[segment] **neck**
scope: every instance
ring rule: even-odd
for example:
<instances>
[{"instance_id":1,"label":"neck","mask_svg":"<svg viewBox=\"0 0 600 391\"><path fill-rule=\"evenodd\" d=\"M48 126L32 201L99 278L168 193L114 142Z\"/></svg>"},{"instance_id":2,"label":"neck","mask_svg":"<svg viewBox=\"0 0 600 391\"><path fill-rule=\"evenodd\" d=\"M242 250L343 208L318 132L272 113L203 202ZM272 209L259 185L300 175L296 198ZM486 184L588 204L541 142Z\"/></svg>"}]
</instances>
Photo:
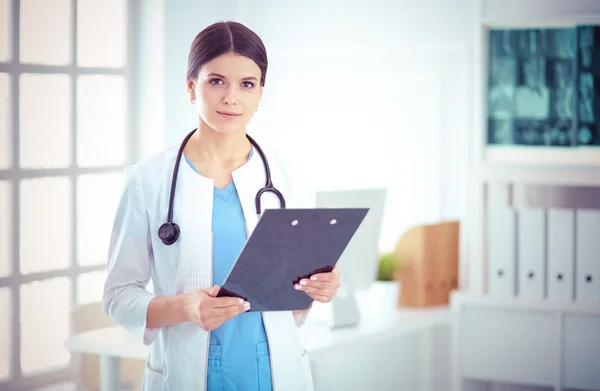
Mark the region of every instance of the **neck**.
<instances>
[{"instance_id":1,"label":"neck","mask_svg":"<svg viewBox=\"0 0 600 391\"><path fill-rule=\"evenodd\" d=\"M192 137L190 148L192 153L197 161L213 165L227 165L233 162L245 161L250 153L251 146L244 131L228 134L220 134L202 122Z\"/></svg>"}]
</instances>

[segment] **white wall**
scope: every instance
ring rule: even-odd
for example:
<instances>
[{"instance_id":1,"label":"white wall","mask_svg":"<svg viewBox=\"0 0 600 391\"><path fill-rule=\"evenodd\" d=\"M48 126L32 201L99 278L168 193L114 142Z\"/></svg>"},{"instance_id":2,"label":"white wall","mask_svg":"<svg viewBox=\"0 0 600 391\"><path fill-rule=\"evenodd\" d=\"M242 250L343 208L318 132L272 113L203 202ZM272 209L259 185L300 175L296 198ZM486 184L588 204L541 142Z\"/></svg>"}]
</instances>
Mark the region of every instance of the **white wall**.
<instances>
[{"instance_id":1,"label":"white wall","mask_svg":"<svg viewBox=\"0 0 600 391\"><path fill-rule=\"evenodd\" d=\"M339 1L329 2L305 1L300 4L269 1L243 2L237 18L256 31L265 41L271 61L264 100L250 131L265 139L272 140L297 155L310 150L310 158L304 168L315 177L320 189L385 186L390 190L381 243L381 249L392 249L403 231L413 225L445 218L460 218L463 209L464 191L458 184L463 183L468 160L467 87L466 81L468 9L460 5L465 1L449 2L429 0L420 2L406 1Z\"/></svg>"},{"instance_id":2,"label":"white wall","mask_svg":"<svg viewBox=\"0 0 600 391\"><path fill-rule=\"evenodd\" d=\"M388 2L384 0L374 1L291 2L271 1L224 1L216 2L187 0L164 3L163 36L163 60L146 81L155 87L143 114L148 132L153 134L162 127L164 146L176 143L197 124L185 88L185 78L188 50L193 37L205 26L217 20L236 20L246 24L261 36L266 45L270 61L264 98L249 131L264 143L274 144L297 156L307 152L311 158L303 165L321 188L388 187L389 195L381 242L381 250L391 250L404 230L415 224L460 217L463 213L465 176L469 154L468 123L468 13L467 0L448 2L440 0ZM143 51L152 62L158 61L157 49L149 42ZM149 142L142 148L146 156L159 149L159 144ZM156 36L160 26L146 21L147 30Z\"/></svg>"}]
</instances>

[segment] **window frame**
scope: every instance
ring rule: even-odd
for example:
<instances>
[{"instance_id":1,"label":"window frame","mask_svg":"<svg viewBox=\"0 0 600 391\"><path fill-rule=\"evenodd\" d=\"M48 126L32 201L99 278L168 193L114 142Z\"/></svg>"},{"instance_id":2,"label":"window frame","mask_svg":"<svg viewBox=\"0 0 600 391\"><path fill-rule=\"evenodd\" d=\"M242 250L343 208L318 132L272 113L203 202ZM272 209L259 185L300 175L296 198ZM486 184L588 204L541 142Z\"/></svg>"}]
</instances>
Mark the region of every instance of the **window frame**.
<instances>
[{"instance_id":1,"label":"window frame","mask_svg":"<svg viewBox=\"0 0 600 391\"><path fill-rule=\"evenodd\" d=\"M7 169L0 169L0 181L8 181L10 188L10 227L12 234L10 246L11 262L9 276L0 277L0 289L8 288L9 294L9 366L9 374L7 379L0 379L0 389L21 390L42 387L53 383L72 380L71 365L24 377L21 368L21 334L20 327L21 305L21 288L24 284L59 277L68 277L70 284L70 310L78 303L77 290L77 278L83 274L106 270L106 264L83 266L77 265L77 180L81 175L122 172L129 165L138 160L136 145L138 138L136 119L136 80L134 73L136 68L135 47L137 28L139 24L137 13L137 0L123 0L125 9L125 64L122 68L82 67L77 66L77 10L78 0L70 0L71 12L71 34L70 38L71 62L64 66L29 64L20 63L19 49L20 43L20 0L8 0L10 16L10 58L8 62L0 62L0 73L9 74L9 92L11 144L11 166ZM20 96L19 84L20 76L25 73L69 75L70 81L70 128L72 161L69 167L52 169L32 169L19 167L19 138L20 126L19 122ZM24 275L20 274L19 248L20 244L19 232L20 226L20 184L22 180L43 177L64 177L70 180L70 196L72 200L70 207L71 242L69 268L33 273ZM77 167L77 78L81 75L121 75L125 77L127 98L126 121L126 164L97 167Z\"/></svg>"}]
</instances>

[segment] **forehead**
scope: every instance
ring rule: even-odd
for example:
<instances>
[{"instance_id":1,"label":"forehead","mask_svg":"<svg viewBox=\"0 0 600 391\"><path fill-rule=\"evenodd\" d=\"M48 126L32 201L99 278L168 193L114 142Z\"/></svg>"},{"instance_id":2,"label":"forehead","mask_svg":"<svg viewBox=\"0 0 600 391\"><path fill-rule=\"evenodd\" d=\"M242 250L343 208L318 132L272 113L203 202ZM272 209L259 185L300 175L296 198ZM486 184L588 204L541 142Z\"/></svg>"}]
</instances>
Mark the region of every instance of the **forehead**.
<instances>
[{"instance_id":1,"label":"forehead","mask_svg":"<svg viewBox=\"0 0 600 391\"><path fill-rule=\"evenodd\" d=\"M217 73L231 79L240 79L253 76L260 79L261 72L260 67L251 59L245 56L234 53L227 53L219 56L206 63L200 70L199 75L205 77L212 73Z\"/></svg>"}]
</instances>

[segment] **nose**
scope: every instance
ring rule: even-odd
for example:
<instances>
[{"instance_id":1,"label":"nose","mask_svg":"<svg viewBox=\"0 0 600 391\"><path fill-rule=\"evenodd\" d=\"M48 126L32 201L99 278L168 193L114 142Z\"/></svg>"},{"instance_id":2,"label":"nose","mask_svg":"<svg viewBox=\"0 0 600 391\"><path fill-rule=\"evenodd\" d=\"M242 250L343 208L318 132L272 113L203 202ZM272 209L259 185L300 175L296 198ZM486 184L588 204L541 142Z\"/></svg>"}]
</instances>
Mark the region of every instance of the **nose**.
<instances>
[{"instance_id":1,"label":"nose","mask_svg":"<svg viewBox=\"0 0 600 391\"><path fill-rule=\"evenodd\" d=\"M234 86L229 86L231 87L228 87L225 94L223 98L223 103L229 105L236 105L237 101L236 94L236 90Z\"/></svg>"}]
</instances>

